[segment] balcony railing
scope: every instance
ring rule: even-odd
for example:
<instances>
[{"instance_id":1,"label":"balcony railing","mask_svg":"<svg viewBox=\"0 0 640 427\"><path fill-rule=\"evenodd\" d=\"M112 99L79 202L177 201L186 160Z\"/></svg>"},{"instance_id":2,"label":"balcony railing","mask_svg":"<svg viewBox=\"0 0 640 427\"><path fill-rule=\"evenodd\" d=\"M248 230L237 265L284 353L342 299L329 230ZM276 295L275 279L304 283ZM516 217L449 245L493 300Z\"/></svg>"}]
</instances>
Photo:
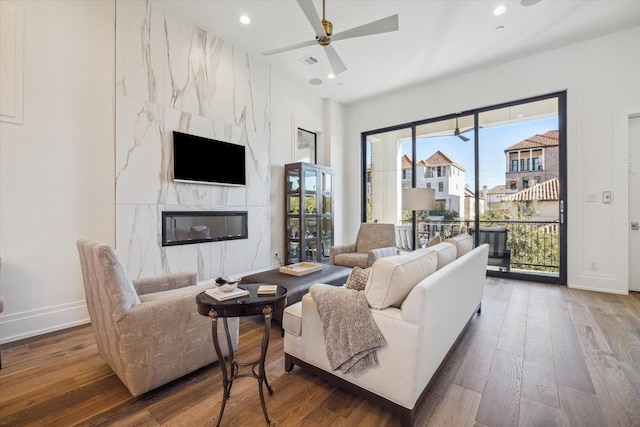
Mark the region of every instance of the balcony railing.
<instances>
[{"instance_id":1,"label":"balcony railing","mask_svg":"<svg viewBox=\"0 0 640 427\"><path fill-rule=\"evenodd\" d=\"M519 220L497 221L491 221L481 220L479 228L492 227L505 227L508 231L507 245L511 248L510 270L516 269L555 273L559 273L559 221L525 221ZM476 227L473 220L458 221L430 220L418 223L418 234L421 245L438 235L443 239L462 233L469 233L469 228Z\"/></svg>"}]
</instances>

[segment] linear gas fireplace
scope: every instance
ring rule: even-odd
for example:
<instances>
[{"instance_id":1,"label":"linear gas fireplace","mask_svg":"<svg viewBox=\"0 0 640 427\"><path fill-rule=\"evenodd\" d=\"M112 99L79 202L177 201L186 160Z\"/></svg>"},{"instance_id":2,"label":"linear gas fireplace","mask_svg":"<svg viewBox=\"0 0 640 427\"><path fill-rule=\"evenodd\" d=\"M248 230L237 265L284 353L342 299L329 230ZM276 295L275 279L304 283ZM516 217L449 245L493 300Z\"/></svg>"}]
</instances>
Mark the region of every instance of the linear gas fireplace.
<instances>
[{"instance_id":1,"label":"linear gas fireplace","mask_svg":"<svg viewBox=\"0 0 640 427\"><path fill-rule=\"evenodd\" d=\"M164 211L162 215L162 246L168 246L241 239L248 239L247 224L247 211Z\"/></svg>"}]
</instances>

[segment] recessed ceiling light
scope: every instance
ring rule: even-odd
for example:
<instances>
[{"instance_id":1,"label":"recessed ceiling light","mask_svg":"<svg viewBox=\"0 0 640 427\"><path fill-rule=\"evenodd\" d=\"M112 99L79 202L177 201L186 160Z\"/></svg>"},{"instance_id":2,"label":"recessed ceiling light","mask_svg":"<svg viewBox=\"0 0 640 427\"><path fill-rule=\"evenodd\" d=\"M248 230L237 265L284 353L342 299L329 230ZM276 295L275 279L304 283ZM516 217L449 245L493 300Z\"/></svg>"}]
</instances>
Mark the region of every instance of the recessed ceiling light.
<instances>
[{"instance_id":1,"label":"recessed ceiling light","mask_svg":"<svg viewBox=\"0 0 640 427\"><path fill-rule=\"evenodd\" d=\"M508 5L504 4L500 4L502 5L498 5L493 11L494 16L498 16L503 14L507 11L508 7Z\"/></svg>"},{"instance_id":2,"label":"recessed ceiling light","mask_svg":"<svg viewBox=\"0 0 640 427\"><path fill-rule=\"evenodd\" d=\"M251 21L250 17L246 15L243 15L239 17L239 20L241 23L246 25L250 23Z\"/></svg>"},{"instance_id":3,"label":"recessed ceiling light","mask_svg":"<svg viewBox=\"0 0 640 427\"><path fill-rule=\"evenodd\" d=\"M336 77L334 73L329 73L325 76L329 79L332 79Z\"/></svg>"},{"instance_id":4,"label":"recessed ceiling light","mask_svg":"<svg viewBox=\"0 0 640 427\"><path fill-rule=\"evenodd\" d=\"M313 78L309 80L309 83L312 85L318 85L322 84L322 80L317 78Z\"/></svg>"}]
</instances>

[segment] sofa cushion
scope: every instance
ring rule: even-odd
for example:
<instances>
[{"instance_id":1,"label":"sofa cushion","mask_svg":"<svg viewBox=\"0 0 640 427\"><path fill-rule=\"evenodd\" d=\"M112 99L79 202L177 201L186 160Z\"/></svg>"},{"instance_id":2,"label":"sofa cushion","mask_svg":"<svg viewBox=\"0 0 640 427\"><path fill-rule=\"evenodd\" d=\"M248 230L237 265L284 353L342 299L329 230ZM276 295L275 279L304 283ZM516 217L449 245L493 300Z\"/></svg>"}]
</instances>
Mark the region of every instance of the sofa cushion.
<instances>
[{"instance_id":1,"label":"sofa cushion","mask_svg":"<svg viewBox=\"0 0 640 427\"><path fill-rule=\"evenodd\" d=\"M302 327L302 302L300 301L285 308L283 317L283 321L282 325L285 331L292 334L296 336L300 336Z\"/></svg>"},{"instance_id":2,"label":"sofa cushion","mask_svg":"<svg viewBox=\"0 0 640 427\"><path fill-rule=\"evenodd\" d=\"M372 267L367 285L365 289L365 295L370 306L377 309L383 309L390 306L400 307L406 297L416 284L436 270L437 260L437 252L430 250L421 250L377 260Z\"/></svg>"},{"instance_id":3,"label":"sofa cushion","mask_svg":"<svg viewBox=\"0 0 640 427\"><path fill-rule=\"evenodd\" d=\"M447 242L443 242L430 247L419 250L426 251L435 251L437 256L437 263L436 270L440 269L451 262L457 258L457 250L456 246L452 243Z\"/></svg>"},{"instance_id":4,"label":"sofa cushion","mask_svg":"<svg viewBox=\"0 0 640 427\"><path fill-rule=\"evenodd\" d=\"M357 266L352 269L352 271L349 276L345 285L346 288L361 291L365 289L369 276L370 272L370 268L363 269Z\"/></svg>"},{"instance_id":5,"label":"sofa cushion","mask_svg":"<svg viewBox=\"0 0 640 427\"><path fill-rule=\"evenodd\" d=\"M457 259L469 252L473 249L474 241L473 237L468 234L461 234L447 239L446 238L445 242L452 243L456 246L457 252Z\"/></svg>"},{"instance_id":6,"label":"sofa cushion","mask_svg":"<svg viewBox=\"0 0 640 427\"><path fill-rule=\"evenodd\" d=\"M342 253L334 256L334 264L342 266L351 267L359 267L364 268L368 267L368 253Z\"/></svg>"}]
</instances>

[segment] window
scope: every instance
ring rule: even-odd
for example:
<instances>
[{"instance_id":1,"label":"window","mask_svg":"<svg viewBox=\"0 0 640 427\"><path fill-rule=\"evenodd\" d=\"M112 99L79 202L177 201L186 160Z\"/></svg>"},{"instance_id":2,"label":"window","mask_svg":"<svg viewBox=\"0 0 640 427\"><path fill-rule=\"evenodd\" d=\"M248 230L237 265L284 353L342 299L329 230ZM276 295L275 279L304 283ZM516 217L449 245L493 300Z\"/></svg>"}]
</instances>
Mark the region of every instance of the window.
<instances>
[{"instance_id":1,"label":"window","mask_svg":"<svg viewBox=\"0 0 640 427\"><path fill-rule=\"evenodd\" d=\"M529 179L528 177L524 177L523 180L523 189L529 188Z\"/></svg>"},{"instance_id":2,"label":"window","mask_svg":"<svg viewBox=\"0 0 640 427\"><path fill-rule=\"evenodd\" d=\"M411 179L412 173L412 169L407 168L402 170L402 178L405 179Z\"/></svg>"},{"instance_id":3,"label":"window","mask_svg":"<svg viewBox=\"0 0 640 427\"><path fill-rule=\"evenodd\" d=\"M534 171L541 170L540 159L539 157L535 157L537 158L533 158L533 169Z\"/></svg>"},{"instance_id":4,"label":"window","mask_svg":"<svg viewBox=\"0 0 640 427\"><path fill-rule=\"evenodd\" d=\"M541 176L535 176L534 179L535 184L540 184L541 182Z\"/></svg>"},{"instance_id":5,"label":"window","mask_svg":"<svg viewBox=\"0 0 640 427\"><path fill-rule=\"evenodd\" d=\"M427 183L426 186L427 189L431 189L431 183Z\"/></svg>"},{"instance_id":6,"label":"window","mask_svg":"<svg viewBox=\"0 0 640 427\"><path fill-rule=\"evenodd\" d=\"M438 182L438 190L439 192L443 192L444 190L444 186L442 181Z\"/></svg>"},{"instance_id":7,"label":"window","mask_svg":"<svg viewBox=\"0 0 640 427\"><path fill-rule=\"evenodd\" d=\"M517 185L516 179L511 179L510 182L510 189L514 189L513 190L517 189L516 185Z\"/></svg>"},{"instance_id":8,"label":"window","mask_svg":"<svg viewBox=\"0 0 640 427\"><path fill-rule=\"evenodd\" d=\"M512 161L511 168L511 172L517 172L518 170L518 161L517 159L513 159Z\"/></svg>"},{"instance_id":9,"label":"window","mask_svg":"<svg viewBox=\"0 0 640 427\"><path fill-rule=\"evenodd\" d=\"M295 156L295 162L301 162L316 163L316 148L317 134L300 128L297 128L297 140Z\"/></svg>"}]
</instances>

